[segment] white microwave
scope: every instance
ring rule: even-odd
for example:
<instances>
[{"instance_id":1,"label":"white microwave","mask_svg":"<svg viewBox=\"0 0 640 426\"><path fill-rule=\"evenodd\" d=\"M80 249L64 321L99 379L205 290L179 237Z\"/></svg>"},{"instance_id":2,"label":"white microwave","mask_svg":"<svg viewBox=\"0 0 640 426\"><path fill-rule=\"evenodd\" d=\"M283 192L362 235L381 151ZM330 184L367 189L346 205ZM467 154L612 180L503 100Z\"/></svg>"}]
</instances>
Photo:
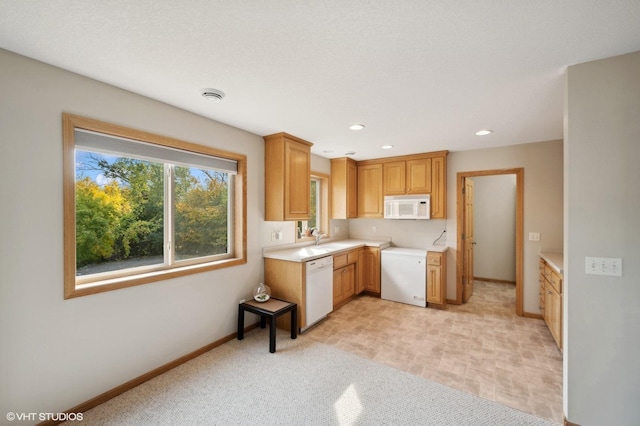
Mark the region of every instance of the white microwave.
<instances>
[{"instance_id":1,"label":"white microwave","mask_svg":"<svg viewBox=\"0 0 640 426\"><path fill-rule=\"evenodd\" d=\"M386 196L384 198L384 219L430 219L430 194L420 194L418 195Z\"/></svg>"}]
</instances>

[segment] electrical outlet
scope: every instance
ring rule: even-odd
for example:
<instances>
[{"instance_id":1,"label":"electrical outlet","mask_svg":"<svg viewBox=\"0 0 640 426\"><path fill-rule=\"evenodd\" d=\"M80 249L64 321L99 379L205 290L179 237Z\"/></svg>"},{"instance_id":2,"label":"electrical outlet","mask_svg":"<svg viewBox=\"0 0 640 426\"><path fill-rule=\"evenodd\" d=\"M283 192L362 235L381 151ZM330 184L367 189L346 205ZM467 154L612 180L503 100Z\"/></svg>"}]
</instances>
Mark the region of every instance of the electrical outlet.
<instances>
[{"instance_id":1,"label":"electrical outlet","mask_svg":"<svg viewBox=\"0 0 640 426\"><path fill-rule=\"evenodd\" d=\"M586 274L608 276L622 276L622 258L585 257L585 270Z\"/></svg>"},{"instance_id":2,"label":"electrical outlet","mask_svg":"<svg viewBox=\"0 0 640 426\"><path fill-rule=\"evenodd\" d=\"M277 232L275 231L274 230L271 234L271 241L277 241L278 239Z\"/></svg>"},{"instance_id":3,"label":"electrical outlet","mask_svg":"<svg viewBox=\"0 0 640 426\"><path fill-rule=\"evenodd\" d=\"M340 232L340 227L336 227L338 226L334 227L334 232L335 234L339 234Z\"/></svg>"},{"instance_id":4,"label":"electrical outlet","mask_svg":"<svg viewBox=\"0 0 640 426\"><path fill-rule=\"evenodd\" d=\"M375 233L377 232L377 229L374 225L372 228L372 232Z\"/></svg>"}]
</instances>

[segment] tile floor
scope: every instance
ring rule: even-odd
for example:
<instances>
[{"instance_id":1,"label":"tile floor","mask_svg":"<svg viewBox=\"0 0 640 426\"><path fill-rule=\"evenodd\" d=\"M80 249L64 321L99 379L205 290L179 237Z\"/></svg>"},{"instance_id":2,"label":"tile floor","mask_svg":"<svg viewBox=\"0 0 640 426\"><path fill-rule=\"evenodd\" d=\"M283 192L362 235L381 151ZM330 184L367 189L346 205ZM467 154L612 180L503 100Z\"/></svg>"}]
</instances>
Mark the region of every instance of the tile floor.
<instances>
[{"instance_id":1,"label":"tile floor","mask_svg":"<svg viewBox=\"0 0 640 426\"><path fill-rule=\"evenodd\" d=\"M474 285L474 294L466 305L448 305L447 310L427 309L367 296L360 296L336 311L306 334L313 339L422 377L559 423L563 423L562 390L562 356L543 320L515 316L515 287L511 285L476 281Z\"/></svg>"}]
</instances>

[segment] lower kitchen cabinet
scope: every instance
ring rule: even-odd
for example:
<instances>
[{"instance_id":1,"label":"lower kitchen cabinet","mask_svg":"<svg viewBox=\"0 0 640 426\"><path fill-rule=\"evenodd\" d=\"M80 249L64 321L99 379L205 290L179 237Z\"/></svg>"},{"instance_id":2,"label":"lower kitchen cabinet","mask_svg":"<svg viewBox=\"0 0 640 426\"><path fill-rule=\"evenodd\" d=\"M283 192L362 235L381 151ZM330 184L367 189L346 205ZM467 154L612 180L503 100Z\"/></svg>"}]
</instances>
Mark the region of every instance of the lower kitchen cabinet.
<instances>
[{"instance_id":1,"label":"lower kitchen cabinet","mask_svg":"<svg viewBox=\"0 0 640 426\"><path fill-rule=\"evenodd\" d=\"M375 295L380 295L381 291L380 282L380 276L381 272L380 267L380 249L377 247L363 247L360 252L358 264L358 293L366 291Z\"/></svg>"},{"instance_id":2,"label":"lower kitchen cabinet","mask_svg":"<svg viewBox=\"0 0 640 426\"><path fill-rule=\"evenodd\" d=\"M335 309L347 303L356 293L357 283L356 268L359 258L360 249L343 254L333 256L333 307Z\"/></svg>"},{"instance_id":3,"label":"lower kitchen cabinet","mask_svg":"<svg viewBox=\"0 0 640 426\"><path fill-rule=\"evenodd\" d=\"M304 263L265 258L264 261L264 268L265 282L270 288L272 293L272 297L278 298L292 302L298 305L297 311L298 327L306 327L306 304L304 288L306 284L306 280L305 276L306 272ZM277 326L290 331L290 320L284 316L277 318Z\"/></svg>"},{"instance_id":4,"label":"lower kitchen cabinet","mask_svg":"<svg viewBox=\"0 0 640 426\"><path fill-rule=\"evenodd\" d=\"M442 308L446 308L446 253L436 252L427 252L427 301L430 307Z\"/></svg>"},{"instance_id":5,"label":"lower kitchen cabinet","mask_svg":"<svg viewBox=\"0 0 640 426\"><path fill-rule=\"evenodd\" d=\"M562 350L562 334L563 312L562 279L562 275L552 268L545 260L541 258L539 267L540 271L540 291L543 293L540 298L541 310L544 320L548 327L558 347Z\"/></svg>"},{"instance_id":6,"label":"lower kitchen cabinet","mask_svg":"<svg viewBox=\"0 0 640 426\"><path fill-rule=\"evenodd\" d=\"M355 268L355 264L351 264L335 270L333 271L333 285L334 293L333 295L334 309L348 301L355 293L355 283L356 279Z\"/></svg>"}]
</instances>

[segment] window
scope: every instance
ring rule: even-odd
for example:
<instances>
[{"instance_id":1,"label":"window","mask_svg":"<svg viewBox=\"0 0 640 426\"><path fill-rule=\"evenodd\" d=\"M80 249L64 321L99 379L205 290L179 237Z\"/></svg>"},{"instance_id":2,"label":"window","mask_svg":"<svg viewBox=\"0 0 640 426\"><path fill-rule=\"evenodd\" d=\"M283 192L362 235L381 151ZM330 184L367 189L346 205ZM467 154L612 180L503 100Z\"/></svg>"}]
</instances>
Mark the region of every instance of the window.
<instances>
[{"instance_id":1,"label":"window","mask_svg":"<svg viewBox=\"0 0 640 426\"><path fill-rule=\"evenodd\" d=\"M247 262L244 241L244 195L246 157L80 117L63 114L65 169L64 173L65 221L65 298L74 297Z\"/></svg>"},{"instance_id":2,"label":"window","mask_svg":"<svg viewBox=\"0 0 640 426\"><path fill-rule=\"evenodd\" d=\"M329 231L329 220L328 207L329 203L328 196L329 180L328 176L321 174L312 172L310 183L310 216L309 220L303 221L297 221L296 239L301 241L307 238L315 238L310 234L316 229L321 235L323 233L328 235Z\"/></svg>"}]
</instances>

